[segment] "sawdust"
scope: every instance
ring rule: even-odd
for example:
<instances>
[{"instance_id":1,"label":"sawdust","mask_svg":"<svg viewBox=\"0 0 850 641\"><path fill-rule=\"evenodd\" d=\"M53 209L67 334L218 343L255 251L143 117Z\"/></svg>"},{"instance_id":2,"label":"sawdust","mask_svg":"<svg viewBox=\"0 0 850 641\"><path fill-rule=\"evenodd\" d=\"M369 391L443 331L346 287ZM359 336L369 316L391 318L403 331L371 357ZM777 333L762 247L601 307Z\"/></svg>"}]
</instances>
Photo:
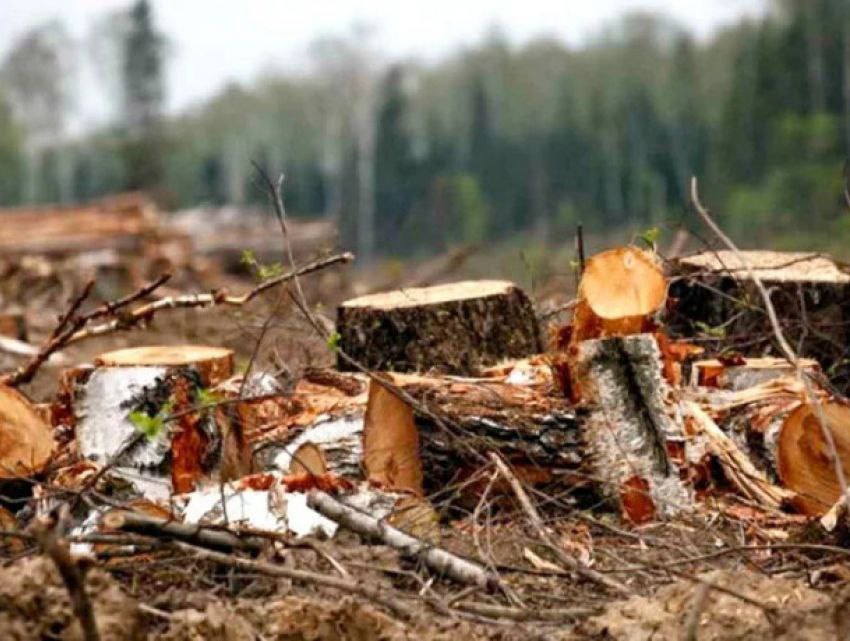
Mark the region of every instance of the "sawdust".
<instances>
[{"instance_id":1,"label":"sawdust","mask_svg":"<svg viewBox=\"0 0 850 641\"><path fill-rule=\"evenodd\" d=\"M834 600L828 594L813 590L800 581L769 577L747 572L714 571L701 576L707 581L729 588L776 609L772 623L760 607L745 603L738 598L715 590L710 591L701 611L695 637L702 641L765 641L845 641L850 638L850 593L839 594ZM698 583L683 581L660 588L652 597L634 597L609 604L603 613L580 626L581 638L605 639L615 641L655 641L665 639L684 639L687 623L697 601Z\"/></svg>"},{"instance_id":2,"label":"sawdust","mask_svg":"<svg viewBox=\"0 0 850 641\"><path fill-rule=\"evenodd\" d=\"M63 641L82 641L82 633L72 611L68 594L52 562L43 557L32 557L20 560L9 566L0 569L0 637L5 641L30 641L44 639L59 639ZM102 641L140 641L146 637L137 605L131 598L125 595L117 582L107 574L94 569L87 575L87 590L92 601Z\"/></svg>"}]
</instances>

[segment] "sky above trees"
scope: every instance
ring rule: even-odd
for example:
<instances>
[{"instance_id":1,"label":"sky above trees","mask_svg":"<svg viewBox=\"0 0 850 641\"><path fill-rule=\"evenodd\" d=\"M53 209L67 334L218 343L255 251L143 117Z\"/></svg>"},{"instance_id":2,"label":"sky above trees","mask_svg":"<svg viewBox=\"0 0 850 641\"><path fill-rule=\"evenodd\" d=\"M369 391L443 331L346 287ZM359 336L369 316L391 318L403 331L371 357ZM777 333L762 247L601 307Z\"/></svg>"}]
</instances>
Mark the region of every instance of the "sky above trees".
<instances>
[{"instance_id":1,"label":"sky above trees","mask_svg":"<svg viewBox=\"0 0 850 641\"><path fill-rule=\"evenodd\" d=\"M247 82L270 70L297 72L308 67L310 44L322 36L343 34L356 24L368 25L374 32L373 43L389 59L413 57L435 60L463 46L475 44L490 30L499 29L510 41L518 44L543 34L577 46L598 35L601 29L621 14L632 11L663 12L701 39L744 16L761 14L766 0L563 0L557 3L550 0L464 0L434 0L426 5L388 0L335 0L331 2L286 3L273 0L158 0L153 3L159 24L170 43L166 98L168 112L181 111L218 92L228 81ZM58 18L74 39L84 44L75 66L84 100L79 100L73 126L84 130L111 117L110 102L89 54L99 25L111 12L128 7L127 0L3 0L0 4L0 59L15 38L39 22Z\"/></svg>"}]
</instances>

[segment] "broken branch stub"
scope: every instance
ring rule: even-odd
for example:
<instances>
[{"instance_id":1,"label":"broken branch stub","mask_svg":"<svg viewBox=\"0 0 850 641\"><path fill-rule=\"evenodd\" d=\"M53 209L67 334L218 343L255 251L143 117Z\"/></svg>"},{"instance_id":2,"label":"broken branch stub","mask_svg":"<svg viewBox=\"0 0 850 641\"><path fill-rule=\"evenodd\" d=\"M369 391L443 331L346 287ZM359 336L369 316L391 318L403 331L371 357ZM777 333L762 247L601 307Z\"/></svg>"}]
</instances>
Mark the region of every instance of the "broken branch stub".
<instances>
[{"instance_id":1,"label":"broken branch stub","mask_svg":"<svg viewBox=\"0 0 850 641\"><path fill-rule=\"evenodd\" d=\"M432 371L460 375L476 375L481 368L507 358L519 358L542 351L538 325L531 303L523 291L511 282L486 280L460 282L432 287L403 289L360 297L346 301L338 308L337 327L340 350L369 369L403 372L423 372ZM339 369L347 369L351 366L341 357L338 362Z\"/></svg>"}]
</instances>

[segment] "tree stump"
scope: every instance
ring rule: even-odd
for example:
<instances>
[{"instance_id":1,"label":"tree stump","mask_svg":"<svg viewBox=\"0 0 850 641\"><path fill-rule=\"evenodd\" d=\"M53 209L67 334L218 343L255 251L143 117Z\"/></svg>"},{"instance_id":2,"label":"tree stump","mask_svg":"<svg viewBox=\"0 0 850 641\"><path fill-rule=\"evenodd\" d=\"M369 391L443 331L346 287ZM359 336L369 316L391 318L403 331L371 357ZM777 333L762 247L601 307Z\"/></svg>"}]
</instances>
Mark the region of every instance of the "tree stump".
<instances>
[{"instance_id":1,"label":"tree stump","mask_svg":"<svg viewBox=\"0 0 850 641\"><path fill-rule=\"evenodd\" d=\"M850 361L848 357L850 310L850 276L841 265L826 255L767 251L745 251L742 255L768 289L787 338L800 355L817 360L839 388L850 390ZM686 337L701 336L709 357L733 350L749 356L779 356L762 300L748 272L731 251L701 253L671 262L669 273L671 278L670 295L674 301L667 319L667 327L673 335Z\"/></svg>"},{"instance_id":2,"label":"tree stump","mask_svg":"<svg viewBox=\"0 0 850 641\"><path fill-rule=\"evenodd\" d=\"M507 358L518 358L542 351L538 324L530 301L521 289L508 281L466 281L433 287L404 289L360 297L346 301L338 308L337 327L339 346L343 351L369 369L402 372L438 372L469 376L477 374L481 368ZM341 357L338 362L339 369L351 369Z\"/></svg>"},{"instance_id":3,"label":"tree stump","mask_svg":"<svg viewBox=\"0 0 850 641\"><path fill-rule=\"evenodd\" d=\"M579 284L577 300L570 325L560 329L557 335L555 349L561 353L554 358L554 366L562 391L576 403L581 399L580 383L571 369L582 341L607 337L632 335L652 330L653 316L664 304L668 285L655 255L634 247L620 247L594 255L587 262Z\"/></svg>"},{"instance_id":4,"label":"tree stump","mask_svg":"<svg viewBox=\"0 0 850 641\"><path fill-rule=\"evenodd\" d=\"M210 474L221 459L243 459L241 453L232 453L231 449L245 447L237 422L217 422L214 408L209 407L208 388L232 374L233 353L228 349L189 345L172 347L158 346L135 348L102 354L95 359L96 367L75 385L73 393L74 426L79 454L102 465L115 461L117 471L136 485L144 493L157 497L191 491L202 478Z\"/></svg>"},{"instance_id":5,"label":"tree stump","mask_svg":"<svg viewBox=\"0 0 850 641\"><path fill-rule=\"evenodd\" d=\"M603 495L619 506L624 516L634 523L642 523L657 517L672 515L692 505L690 492L680 479L679 466L684 460L684 437L675 405L670 398L670 389L662 375L662 357L656 341L650 334L637 335L584 341L578 345L573 374L582 391L582 404L590 411L580 425L590 467Z\"/></svg>"}]
</instances>

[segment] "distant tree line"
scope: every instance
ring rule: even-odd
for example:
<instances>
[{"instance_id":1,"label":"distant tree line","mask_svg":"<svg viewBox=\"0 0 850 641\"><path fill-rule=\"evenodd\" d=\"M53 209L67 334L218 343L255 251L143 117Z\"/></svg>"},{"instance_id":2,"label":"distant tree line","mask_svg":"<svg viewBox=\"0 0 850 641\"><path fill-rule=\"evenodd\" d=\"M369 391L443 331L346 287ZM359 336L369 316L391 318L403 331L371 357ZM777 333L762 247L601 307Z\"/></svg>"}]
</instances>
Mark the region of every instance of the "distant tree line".
<instances>
[{"instance_id":1,"label":"distant tree line","mask_svg":"<svg viewBox=\"0 0 850 641\"><path fill-rule=\"evenodd\" d=\"M366 32L320 40L311 48L311 68L298 75L268 75L249 85L230 85L206 104L176 116L162 116L167 49L148 1L138 0L130 10L112 18L107 43L119 113L113 125L74 139L65 134L62 115L68 104L66 38L58 25L38 28L18 41L0 67L0 203L79 200L129 188L150 188L170 206L261 202L265 196L253 185L252 160L272 171L286 170L286 202L295 215L330 215L339 221L345 243L365 255L426 253L459 243L512 238L524 233L557 242L570 236L579 220L590 230L675 226L686 215L688 177L697 174L723 222L747 245L805 234L814 244L850 231L843 195L842 163L850 153L850 4L845 0L774 0L765 18L741 22L700 43L664 17L635 13L617 21L580 49L546 38L515 48L498 32L436 64L384 61Z\"/></svg>"}]
</instances>

